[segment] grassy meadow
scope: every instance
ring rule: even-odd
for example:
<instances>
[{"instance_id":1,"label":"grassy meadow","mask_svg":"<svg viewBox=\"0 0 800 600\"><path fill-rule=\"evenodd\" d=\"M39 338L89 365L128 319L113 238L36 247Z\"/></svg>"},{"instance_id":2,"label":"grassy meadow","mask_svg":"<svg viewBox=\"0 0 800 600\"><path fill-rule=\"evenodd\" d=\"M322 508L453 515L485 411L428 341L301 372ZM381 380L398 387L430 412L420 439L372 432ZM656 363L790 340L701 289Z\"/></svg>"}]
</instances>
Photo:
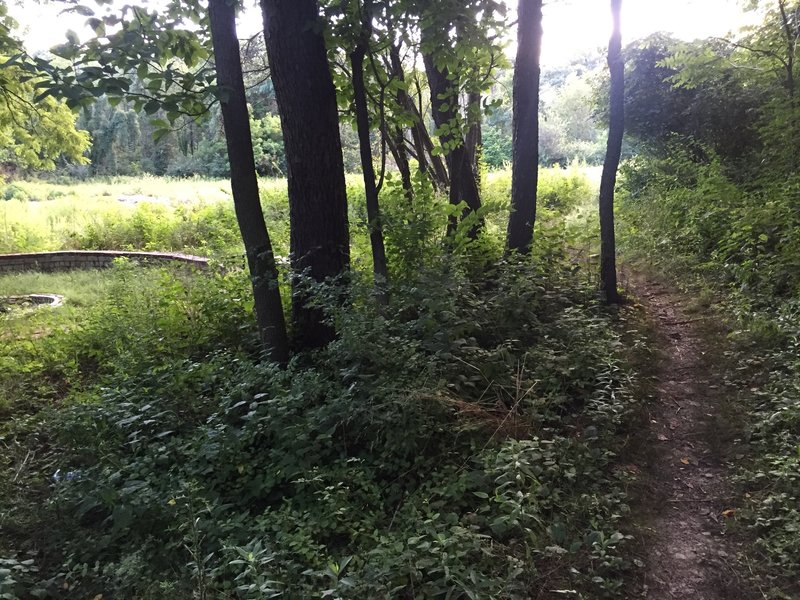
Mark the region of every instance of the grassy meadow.
<instances>
[{"instance_id":1,"label":"grassy meadow","mask_svg":"<svg viewBox=\"0 0 800 600\"><path fill-rule=\"evenodd\" d=\"M220 258L241 253L241 244L233 208L229 182L224 180L180 179L149 177L119 177L87 181L16 181L0 186L0 253L48 251L63 249L178 251ZM594 177L587 178L579 167L569 169L542 169L540 186L544 205L550 208L572 209L594 195ZM277 255L288 255L288 202L285 179L260 179L262 205ZM482 181L489 233L499 235L504 231L511 185L509 170L486 173ZM350 175L347 180L354 258L369 261L363 188L359 175ZM389 177L383 201L388 220L395 218L406 220L400 197L396 192L397 181ZM447 219L442 214L441 225Z\"/></svg>"}]
</instances>

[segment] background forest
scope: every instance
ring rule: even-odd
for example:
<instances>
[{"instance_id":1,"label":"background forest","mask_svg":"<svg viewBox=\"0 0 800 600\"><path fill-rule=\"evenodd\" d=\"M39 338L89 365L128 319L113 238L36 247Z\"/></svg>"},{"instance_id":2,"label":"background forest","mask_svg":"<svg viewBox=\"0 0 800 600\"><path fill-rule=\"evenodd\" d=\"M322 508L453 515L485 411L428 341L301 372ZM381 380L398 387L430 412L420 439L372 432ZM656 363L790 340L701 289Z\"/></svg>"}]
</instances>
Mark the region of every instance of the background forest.
<instances>
[{"instance_id":1,"label":"background forest","mask_svg":"<svg viewBox=\"0 0 800 600\"><path fill-rule=\"evenodd\" d=\"M800 2L777 0L745 2L751 25L726 36L687 41L662 32L621 44L618 28L608 26L609 46L557 66L541 65L542 1L520 0L517 13L495 0L262 0L256 9L221 0L126 4L66 1L58 5L88 24L45 53L28 53L6 2L0 2L0 253L66 250L178 251L212 258L205 272L119 261L108 271L0 274L0 297L48 291L65 295L65 306L51 310L0 305L0 598L199 598L655 598L648 548L661 533L642 515L651 495L646 453L665 342L642 296L641 279L659 279L675 298L690 298L691 321L702 321L709 351L706 377L720 390L711 442L731 493L713 506L715 540L736 545L709 598L800 598L800 500L800 175L798 171ZM238 39L236 15L264 25L252 38ZM615 228L623 267L616 268Z\"/></svg>"}]
</instances>

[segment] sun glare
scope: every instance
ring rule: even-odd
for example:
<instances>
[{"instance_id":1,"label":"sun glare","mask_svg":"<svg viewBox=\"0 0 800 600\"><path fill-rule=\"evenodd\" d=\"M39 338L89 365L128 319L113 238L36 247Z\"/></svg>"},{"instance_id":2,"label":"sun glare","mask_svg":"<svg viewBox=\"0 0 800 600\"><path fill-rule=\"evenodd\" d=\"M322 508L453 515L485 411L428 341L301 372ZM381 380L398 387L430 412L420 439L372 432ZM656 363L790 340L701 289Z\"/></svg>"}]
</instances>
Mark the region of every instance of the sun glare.
<instances>
[{"instance_id":1,"label":"sun glare","mask_svg":"<svg viewBox=\"0 0 800 600\"><path fill-rule=\"evenodd\" d=\"M736 0L623 0L622 11L623 44L660 31L667 32L686 40L726 35L751 21L752 15L743 11ZM568 0L563 2L554 1L546 4L544 10L543 64L557 64L566 62L578 55L603 47L607 44L611 26L609 2L600 0ZM511 5L516 5L516 0L506 0Z\"/></svg>"}]
</instances>

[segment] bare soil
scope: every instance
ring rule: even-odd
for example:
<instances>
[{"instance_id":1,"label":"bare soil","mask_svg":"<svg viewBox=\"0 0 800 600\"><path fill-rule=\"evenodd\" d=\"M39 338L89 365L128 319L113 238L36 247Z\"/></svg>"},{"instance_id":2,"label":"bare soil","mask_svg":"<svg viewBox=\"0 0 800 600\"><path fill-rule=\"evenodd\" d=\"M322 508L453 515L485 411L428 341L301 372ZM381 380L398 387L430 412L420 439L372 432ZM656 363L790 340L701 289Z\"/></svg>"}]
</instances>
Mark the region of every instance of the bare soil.
<instances>
[{"instance_id":1,"label":"bare soil","mask_svg":"<svg viewBox=\"0 0 800 600\"><path fill-rule=\"evenodd\" d=\"M654 600L747 600L758 597L749 588L746 568L738 560L742 542L726 531L726 521L735 517L735 496L727 480L733 425L724 384L715 379L713 357L721 345L715 337L724 335L720 330L707 326L708 315L690 310L691 300L664 284L639 276L630 281L634 292L652 320L661 342L662 360L655 370L655 400L649 406L636 460L642 467L643 490L634 511L639 520L640 556L645 565L642 580L630 597Z\"/></svg>"}]
</instances>

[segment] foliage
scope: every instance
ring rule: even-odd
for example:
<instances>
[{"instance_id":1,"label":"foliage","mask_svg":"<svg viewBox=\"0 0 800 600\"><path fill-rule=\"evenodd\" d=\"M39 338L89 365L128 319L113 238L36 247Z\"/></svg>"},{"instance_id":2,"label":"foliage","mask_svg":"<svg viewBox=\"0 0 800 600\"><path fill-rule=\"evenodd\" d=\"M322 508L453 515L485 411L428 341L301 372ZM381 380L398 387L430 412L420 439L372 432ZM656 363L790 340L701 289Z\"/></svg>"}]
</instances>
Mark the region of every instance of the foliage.
<instances>
[{"instance_id":1,"label":"foliage","mask_svg":"<svg viewBox=\"0 0 800 600\"><path fill-rule=\"evenodd\" d=\"M540 149L540 162L545 165L564 164L576 160L591 164L601 164L605 153L604 142L594 112L592 101L592 88L588 78L571 75L555 92L554 96L546 102L544 113L540 123L539 145Z\"/></svg>"},{"instance_id":2,"label":"foliage","mask_svg":"<svg viewBox=\"0 0 800 600\"><path fill-rule=\"evenodd\" d=\"M659 153L674 135L680 136L700 144L696 148L707 147L741 169L742 162L760 148L757 131L758 119L757 106L764 101L763 89L748 83L747 69L735 67L729 46L718 40L705 40L687 43L660 33L629 44L624 50L626 61L625 131L629 145L627 152ZM710 65L692 85L677 85L686 72L681 64L683 60ZM607 80L598 89L595 101L599 111L607 113Z\"/></svg>"},{"instance_id":3,"label":"foliage","mask_svg":"<svg viewBox=\"0 0 800 600\"><path fill-rule=\"evenodd\" d=\"M0 56L0 142L0 162L6 165L6 169L21 169L54 170L58 161L65 160L80 164L88 162L83 155L89 144L88 133L75 129L75 115L62 103L52 98L39 98L35 93L35 81L23 73L18 67L8 64L6 57Z\"/></svg>"},{"instance_id":4,"label":"foliage","mask_svg":"<svg viewBox=\"0 0 800 600\"><path fill-rule=\"evenodd\" d=\"M791 297L800 291L799 239L796 206L798 182L794 179L779 181L748 190L731 181L725 174L718 158L706 164L696 164L694 148L676 145L670 146L670 156L665 159L637 159L624 169L628 196L626 213L631 233L638 248L646 251L656 262L661 257L682 260L723 284L735 286L765 301L772 297Z\"/></svg>"},{"instance_id":5,"label":"foliage","mask_svg":"<svg viewBox=\"0 0 800 600\"><path fill-rule=\"evenodd\" d=\"M284 373L257 359L244 278L236 272L209 280L155 271L145 279L126 265L117 266L106 299L84 310L79 327L58 328L42 340L26 378L51 383L30 388L30 405L17 407L3 434L12 447L25 448L46 437L50 449L25 471L24 482L50 477L52 485L28 488L45 508L32 514L16 508L9 544L33 527L44 535L31 549L49 548L35 581L51 598L104 595L146 598L202 596L207 597L395 597L402 596L527 598L540 589L575 589L595 598L618 596L625 538L617 523L626 513L622 483L609 473L617 445L614 436L632 405L632 373L623 365L621 337L613 323L594 306L593 292L578 285L563 257L558 228L537 233L552 254L533 263L493 264L487 280L471 281L471 253L446 256L429 251L391 290L392 304L380 312L371 300L371 285L355 280L350 303L340 304L338 291L318 286L316 297L343 333L328 349L296 357Z\"/></svg>"},{"instance_id":6,"label":"foliage","mask_svg":"<svg viewBox=\"0 0 800 600\"><path fill-rule=\"evenodd\" d=\"M563 169L557 166L553 168L539 168L538 201L540 207L556 210L560 215L567 215L592 198L595 191L587 178L583 167L577 163ZM507 205L509 201L511 184L511 175L509 171L491 173L487 174L484 192L487 203Z\"/></svg>"}]
</instances>

